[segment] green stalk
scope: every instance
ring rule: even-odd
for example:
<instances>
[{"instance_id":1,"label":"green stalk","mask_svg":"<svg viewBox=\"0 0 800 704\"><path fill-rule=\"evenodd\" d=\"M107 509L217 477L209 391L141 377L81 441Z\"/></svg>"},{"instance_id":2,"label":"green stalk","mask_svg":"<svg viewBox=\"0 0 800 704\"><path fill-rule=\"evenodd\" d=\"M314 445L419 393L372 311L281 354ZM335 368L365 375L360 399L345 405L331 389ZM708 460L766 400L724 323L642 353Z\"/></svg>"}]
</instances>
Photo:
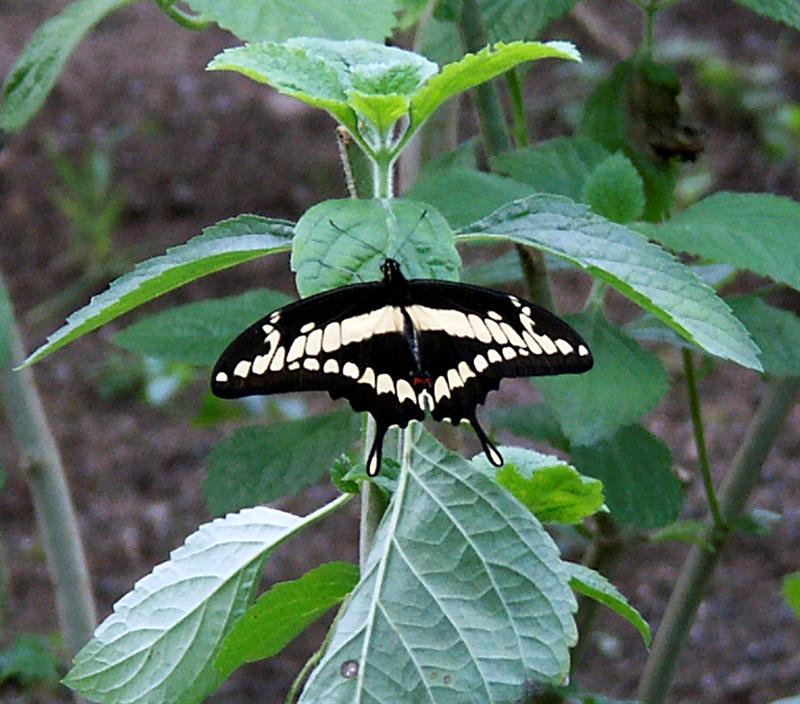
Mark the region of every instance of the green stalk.
<instances>
[{"instance_id":1,"label":"green stalk","mask_svg":"<svg viewBox=\"0 0 800 704\"><path fill-rule=\"evenodd\" d=\"M720 490L720 512L725 528L711 551L696 546L691 549L669 601L661 625L658 630L638 688L637 697L644 704L661 704L665 702L678 662L681 650L688 637L690 627L713 571L731 532L731 526L741 514L760 475L761 469L800 390L800 377L773 379L767 383L766 390Z\"/></svg>"},{"instance_id":2,"label":"green stalk","mask_svg":"<svg viewBox=\"0 0 800 704\"><path fill-rule=\"evenodd\" d=\"M213 21L203 19L202 15L192 15L185 12L175 6L176 0L155 0L156 4L168 17L183 27L195 31L201 31L213 25Z\"/></svg>"},{"instance_id":3,"label":"green stalk","mask_svg":"<svg viewBox=\"0 0 800 704\"><path fill-rule=\"evenodd\" d=\"M10 364L0 367L0 398L17 447L33 501L37 524L39 528L56 594L56 603L65 644L71 657L91 638L96 622L88 570L61 458L46 418L30 367L14 372L13 367L22 363L25 357L17 325L11 320L7 332L11 356ZM4 283L0 277L1 297L5 292Z\"/></svg>"},{"instance_id":4,"label":"green stalk","mask_svg":"<svg viewBox=\"0 0 800 704\"><path fill-rule=\"evenodd\" d=\"M713 482L713 478L707 451L703 424L695 374L694 364L691 351L685 348L682 353L692 420L700 467L706 495L714 526L717 531L722 531L725 527Z\"/></svg>"},{"instance_id":5,"label":"green stalk","mask_svg":"<svg viewBox=\"0 0 800 704\"><path fill-rule=\"evenodd\" d=\"M507 71L505 75L511 101L513 121L513 128L514 140L517 148L524 148L529 146L529 140L526 116L521 84L517 68L514 67Z\"/></svg>"}]
</instances>

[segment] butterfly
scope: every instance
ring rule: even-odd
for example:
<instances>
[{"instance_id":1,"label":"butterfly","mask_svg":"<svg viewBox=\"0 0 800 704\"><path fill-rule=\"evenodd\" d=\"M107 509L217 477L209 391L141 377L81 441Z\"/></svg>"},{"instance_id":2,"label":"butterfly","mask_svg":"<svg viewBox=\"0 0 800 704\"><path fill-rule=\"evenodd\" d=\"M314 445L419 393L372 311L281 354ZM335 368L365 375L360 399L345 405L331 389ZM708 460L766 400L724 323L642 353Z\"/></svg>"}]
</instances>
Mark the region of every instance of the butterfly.
<instances>
[{"instance_id":1,"label":"butterfly","mask_svg":"<svg viewBox=\"0 0 800 704\"><path fill-rule=\"evenodd\" d=\"M384 436L391 425L404 427L430 413L434 420L453 423L470 422L490 463L499 467L504 460L477 420L476 409L503 378L585 372L592 368L593 358L585 341L565 322L548 311L513 295L473 285L426 279L406 279L397 260L389 258L381 265L382 281L352 284L311 296L274 311L245 330L223 352L212 371L211 392L223 398L314 390L327 391L333 399L346 398L354 410L370 412L377 426L366 464L370 477L380 469Z\"/></svg>"}]
</instances>

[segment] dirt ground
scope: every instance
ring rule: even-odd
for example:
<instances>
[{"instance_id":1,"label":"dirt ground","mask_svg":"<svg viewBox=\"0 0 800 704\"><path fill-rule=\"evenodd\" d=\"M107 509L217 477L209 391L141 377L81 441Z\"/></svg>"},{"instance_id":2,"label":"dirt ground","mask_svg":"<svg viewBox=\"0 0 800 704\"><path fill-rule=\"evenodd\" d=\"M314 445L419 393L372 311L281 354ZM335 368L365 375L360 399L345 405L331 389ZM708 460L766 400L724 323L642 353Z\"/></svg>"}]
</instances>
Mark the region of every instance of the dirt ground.
<instances>
[{"instance_id":1,"label":"dirt ground","mask_svg":"<svg viewBox=\"0 0 800 704\"><path fill-rule=\"evenodd\" d=\"M220 30L193 34L168 21L152 3L134 5L108 19L80 46L42 113L0 153L0 264L23 324L29 350L60 324L58 317L27 324L24 314L76 280L81 268L67 256L67 227L52 200L58 177L42 145L46 135L73 157L121 125L131 131L115 151L115 170L127 200L126 215L115 241L139 260L186 240L217 220L245 212L293 218L323 198L343 196L330 118L233 74L203 72L208 59L237 40ZM74 343L36 366L36 379L67 469L88 556L100 619L145 574L209 516L202 497L206 453L230 428L201 429L186 422L196 413L202 387L160 410L133 399L103 400L94 378L105 357L115 349L109 338L133 317ZM703 704L757 704L800 693L800 627L780 597L780 577L800 567L800 472L800 412L795 407L750 504L782 514L772 537L740 537L721 561L690 634L670 701ZM50 633L58 629L53 597L27 491L6 426L0 424L0 459L9 476L0 496L0 528L9 588L2 643L22 632ZM666 14L658 34L673 39L714 42L720 55L747 63L773 59L785 99L798 101L798 36L727 2L683 2ZM771 162L759 152L753 119L721 110L695 90L690 107L710 135L705 161L719 189L777 192L800 198L797 162ZM719 363L702 382L711 455L721 476L763 392L757 375ZM603 612L578 678L583 686L611 696L632 697L646 654L634 630L614 616ZM686 550L680 546L631 545L611 577L656 629ZM281 657L240 670L211 700L226 704L282 702L288 684L320 639L324 629L318 625L299 638ZM268 581L290 578L325 560L356 558L357 516L356 506L318 526L309 540L281 551L267 566ZM239 292L259 284L290 289L286 259L276 258L222 273L175 292L149 308ZM66 4L60 0L4 0L0 5L0 76L5 76L28 36L40 22ZM672 447L677 464L694 476L696 461L684 394L674 391L649 418L649 426ZM573 40L588 58L613 60L611 42L569 18L549 32L549 37ZM639 26L638 13L616 1L587 3L621 38L635 41ZM535 96L531 120L540 136L567 132L561 113ZM0 691L0 702L68 702L64 690L24 695L8 686ZM307 491L287 507L303 514L332 497L335 491L325 483ZM553 67L536 68L541 93L561 90ZM702 515L698 478L691 485L684 516ZM676 358L667 351L665 359L671 371L680 373Z\"/></svg>"}]
</instances>

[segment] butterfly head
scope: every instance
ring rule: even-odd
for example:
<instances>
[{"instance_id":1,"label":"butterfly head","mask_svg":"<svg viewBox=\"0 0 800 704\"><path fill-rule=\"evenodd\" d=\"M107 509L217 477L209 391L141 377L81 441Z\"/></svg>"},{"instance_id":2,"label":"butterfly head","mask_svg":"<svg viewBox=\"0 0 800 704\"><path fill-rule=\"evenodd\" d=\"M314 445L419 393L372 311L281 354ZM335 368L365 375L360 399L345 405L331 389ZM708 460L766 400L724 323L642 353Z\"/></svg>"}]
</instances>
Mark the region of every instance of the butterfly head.
<instances>
[{"instance_id":1,"label":"butterfly head","mask_svg":"<svg viewBox=\"0 0 800 704\"><path fill-rule=\"evenodd\" d=\"M397 283L407 281L402 273L399 262L391 258L386 258L380 267L381 271L384 277L384 281L388 283Z\"/></svg>"}]
</instances>

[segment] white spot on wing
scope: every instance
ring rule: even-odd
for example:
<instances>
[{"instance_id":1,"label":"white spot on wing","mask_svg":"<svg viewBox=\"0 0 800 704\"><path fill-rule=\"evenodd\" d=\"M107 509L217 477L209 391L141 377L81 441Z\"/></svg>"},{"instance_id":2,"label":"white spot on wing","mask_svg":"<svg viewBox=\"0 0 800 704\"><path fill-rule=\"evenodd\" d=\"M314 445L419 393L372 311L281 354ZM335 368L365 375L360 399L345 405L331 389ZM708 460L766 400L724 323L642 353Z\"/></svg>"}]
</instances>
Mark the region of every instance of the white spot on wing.
<instances>
[{"instance_id":1,"label":"white spot on wing","mask_svg":"<svg viewBox=\"0 0 800 704\"><path fill-rule=\"evenodd\" d=\"M589 352L587 348L583 345L579 345L578 352L579 356L588 356Z\"/></svg>"},{"instance_id":2,"label":"white spot on wing","mask_svg":"<svg viewBox=\"0 0 800 704\"><path fill-rule=\"evenodd\" d=\"M507 347L502 348L502 353L506 360L511 360L517 356L517 352L511 347Z\"/></svg>"},{"instance_id":3,"label":"white spot on wing","mask_svg":"<svg viewBox=\"0 0 800 704\"><path fill-rule=\"evenodd\" d=\"M416 395L414 394L413 387L405 380L402 379L397 381L396 385L398 398L401 403L406 400L410 400L416 403Z\"/></svg>"},{"instance_id":4,"label":"white spot on wing","mask_svg":"<svg viewBox=\"0 0 800 704\"><path fill-rule=\"evenodd\" d=\"M339 365L337 359L328 359L325 363L323 368L323 372L328 373L339 373Z\"/></svg>"},{"instance_id":5,"label":"white spot on wing","mask_svg":"<svg viewBox=\"0 0 800 704\"><path fill-rule=\"evenodd\" d=\"M488 314L489 317L497 321L501 321L502 320L502 316L495 311L489 311Z\"/></svg>"},{"instance_id":6,"label":"white spot on wing","mask_svg":"<svg viewBox=\"0 0 800 704\"><path fill-rule=\"evenodd\" d=\"M509 341L500 327L493 319L487 318L485 321L486 325L491 333L492 336L497 343L501 345L505 344Z\"/></svg>"},{"instance_id":7,"label":"white spot on wing","mask_svg":"<svg viewBox=\"0 0 800 704\"><path fill-rule=\"evenodd\" d=\"M216 381L220 383L224 383L228 381L228 375L224 372L218 372L215 378Z\"/></svg>"},{"instance_id":8,"label":"white spot on wing","mask_svg":"<svg viewBox=\"0 0 800 704\"><path fill-rule=\"evenodd\" d=\"M419 305L412 305L406 309L416 329L423 331L446 331L450 336L473 338L475 333L467 315L460 310L432 308Z\"/></svg>"},{"instance_id":9,"label":"white spot on wing","mask_svg":"<svg viewBox=\"0 0 800 704\"><path fill-rule=\"evenodd\" d=\"M299 361L295 361L288 364L288 369L291 371L295 371L299 369L300 367L300 363Z\"/></svg>"},{"instance_id":10,"label":"white spot on wing","mask_svg":"<svg viewBox=\"0 0 800 704\"><path fill-rule=\"evenodd\" d=\"M362 375L358 380L358 384L359 383L367 384L374 387L375 385L375 376L374 372L371 368L367 368Z\"/></svg>"},{"instance_id":11,"label":"white spot on wing","mask_svg":"<svg viewBox=\"0 0 800 704\"><path fill-rule=\"evenodd\" d=\"M463 386L463 381L459 375L457 369L450 369L447 373L447 380L449 385L451 389L454 389Z\"/></svg>"},{"instance_id":12,"label":"white spot on wing","mask_svg":"<svg viewBox=\"0 0 800 704\"><path fill-rule=\"evenodd\" d=\"M322 341L323 331L320 329L316 329L308 335L305 348L305 354L309 356L316 356L320 352L322 345Z\"/></svg>"},{"instance_id":13,"label":"white spot on wing","mask_svg":"<svg viewBox=\"0 0 800 704\"><path fill-rule=\"evenodd\" d=\"M546 335L533 335L545 353L549 355L555 354L558 350L552 339Z\"/></svg>"},{"instance_id":14,"label":"white spot on wing","mask_svg":"<svg viewBox=\"0 0 800 704\"><path fill-rule=\"evenodd\" d=\"M304 353L306 339L306 335L299 335L292 343L286 358L287 364L302 357Z\"/></svg>"},{"instance_id":15,"label":"white spot on wing","mask_svg":"<svg viewBox=\"0 0 800 704\"><path fill-rule=\"evenodd\" d=\"M319 371L320 367L318 360L311 358L306 358L303 362L303 367L310 371Z\"/></svg>"},{"instance_id":16,"label":"white spot on wing","mask_svg":"<svg viewBox=\"0 0 800 704\"><path fill-rule=\"evenodd\" d=\"M275 372L279 371L283 368L284 364L285 356L285 348L282 346L277 349L273 358L270 365L270 370Z\"/></svg>"},{"instance_id":17,"label":"white spot on wing","mask_svg":"<svg viewBox=\"0 0 800 704\"><path fill-rule=\"evenodd\" d=\"M338 322L332 322L326 326L323 334L322 349L326 352L331 352L339 349L341 342L341 329Z\"/></svg>"},{"instance_id":18,"label":"white spot on wing","mask_svg":"<svg viewBox=\"0 0 800 704\"><path fill-rule=\"evenodd\" d=\"M497 363L502 361L502 358L498 352L494 349L490 349L487 354L489 363Z\"/></svg>"},{"instance_id":19,"label":"white spot on wing","mask_svg":"<svg viewBox=\"0 0 800 704\"><path fill-rule=\"evenodd\" d=\"M450 390L444 377L438 377L434 385L434 393L435 401L437 402L444 398L450 398Z\"/></svg>"},{"instance_id":20,"label":"white spot on wing","mask_svg":"<svg viewBox=\"0 0 800 704\"><path fill-rule=\"evenodd\" d=\"M376 385L376 389L378 394L389 393L394 393L394 385L391 376L387 374L380 374L377 378Z\"/></svg>"},{"instance_id":21,"label":"white spot on wing","mask_svg":"<svg viewBox=\"0 0 800 704\"><path fill-rule=\"evenodd\" d=\"M570 343L563 339L558 339L554 342L563 355L567 355L573 353L574 349Z\"/></svg>"},{"instance_id":22,"label":"white spot on wing","mask_svg":"<svg viewBox=\"0 0 800 704\"><path fill-rule=\"evenodd\" d=\"M315 323L314 322L310 322L305 324L301 327L300 332L304 334L309 332L314 329L315 325Z\"/></svg>"},{"instance_id":23,"label":"white spot on wing","mask_svg":"<svg viewBox=\"0 0 800 704\"><path fill-rule=\"evenodd\" d=\"M492 341L492 335L480 317L474 314L470 314L468 317L476 338L483 343L487 343Z\"/></svg>"},{"instance_id":24,"label":"white spot on wing","mask_svg":"<svg viewBox=\"0 0 800 704\"><path fill-rule=\"evenodd\" d=\"M263 355L256 356L253 362L252 367L252 372L259 375L263 374L267 369L269 365L270 360L274 350L272 350L268 353Z\"/></svg>"},{"instance_id":25,"label":"white spot on wing","mask_svg":"<svg viewBox=\"0 0 800 704\"><path fill-rule=\"evenodd\" d=\"M434 400L430 393L426 390L422 390L419 395L419 405L421 409L425 411L432 412L434 408Z\"/></svg>"},{"instance_id":26,"label":"white spot on wing","mask_svg":"<svg viewBox=\"0 0 800 704\"><path fill-rule=\"evenodd\" d=\"M358 366L351 362L346 362L342 370L342 374L353 379L357 379L359 375L359 371Z\"/></svg>"},{"instance_id":27,"label":"white spot on wing","mask_svg":"<svg viewBox=\"0 0 800 704\"><path fill-rule=\"evenodd\" d=\"M232 375L246 378L250 372L251 364L249 361L243 360L238 362L235 368Z\"/></svg>"},{"instance_id":28,"label":"white spot on wing","mask_svg":"<svg viewBox=\"0 0 800 704\"><path fill-rule=\"evenodd\" d=\"M274 328L272 325L266 324L262 326L262 331L263 329L264 333L268 335L273 332Z\"/></svg>"},{"instance_id":29,"label":"white spot on wing","mask_svg":"<svg viewBox=\"0 0 800 704\"><path fill-rule=\"evenodd\" d=\"M470 378L475 376L475 374L466 362L463 361L458 364L458 371L463 381L466 382Z\"/></svg>"},{"instance_id":30,"label":"white spot on wing","mask_svg":"<svg viewBox=\"0 0 800 704\"><path fill-rule=\"evenodd\" d=\"M479 353L474 359L473 363L476 370L480 373L484 371L488 366L486 359Z\"/></svg>"},{"instance_id":31,"label":"white spot on wing","mask_svg":"<svg viewBox=\"0 0 800 704\"><path fill-rule=\"evenodd\" d=\"M514 345L518 347L525 347L526 345L523 339L512 326L505 322L501 322L500 326L503 331L510 342Z\"/></svg>"},{"instance_id":32,"label":"white spot on wing","mask_svg":"<svg viewBox=\"0 0 800 704\"><path fill-rule=\"evenodd\" d=\"M487 446L486 451L489 458L493 465L498 466L502 466L504 463L503 459L499 452L492 446Z\"/></svg>"}]
</instances>

